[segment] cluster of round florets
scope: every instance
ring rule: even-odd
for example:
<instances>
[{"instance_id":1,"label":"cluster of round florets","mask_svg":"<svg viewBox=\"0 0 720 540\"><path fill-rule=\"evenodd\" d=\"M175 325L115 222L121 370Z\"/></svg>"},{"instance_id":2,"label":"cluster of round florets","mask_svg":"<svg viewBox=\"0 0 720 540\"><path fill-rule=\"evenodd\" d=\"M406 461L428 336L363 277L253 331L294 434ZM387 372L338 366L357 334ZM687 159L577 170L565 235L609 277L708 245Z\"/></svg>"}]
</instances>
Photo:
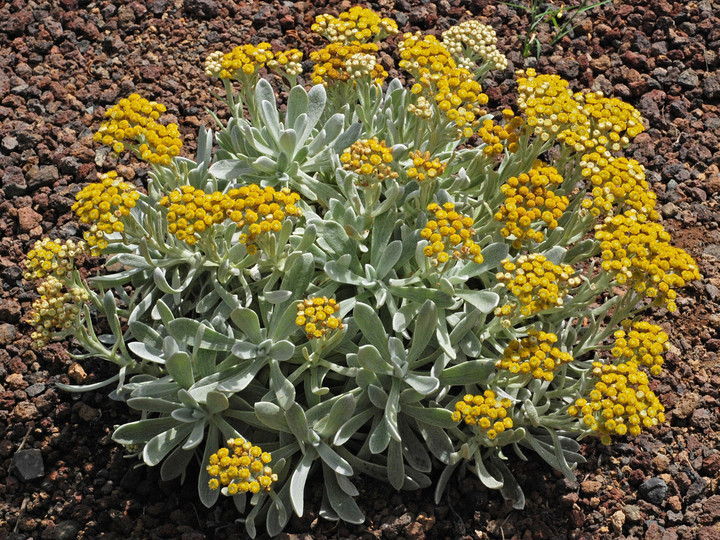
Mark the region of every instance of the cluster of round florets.
<instances>
[{"instance_id":1,"label":"cluster of round florets","mask_svg":"<svg viewBox=\"0 0 720 540\"><path fill-rule=\"evenodd\" d=\"M472 71L477 60L482 64L488 63L489 69L497 69L504 70L508 65L507 59L496 47L497 39L495 30L491 27L474 20L469 20L452 27L442 33L442 42L454 57L458 65Z\"/></svg>"},{"instance_id":2,"label":"cluster of round florets","mask_svg":"<svg viewBox=\"0 0 720 540\"><path fill-rule=\"evenodd\" d=\"M685 251L670 244L670 236L659 223L647 221L645 215L629 210L622 214L605 218L604 222L596 227L596 239L600 241L603 270L613 273L618 283L632 285L637 292L653 299L654 305L659 306L665 304L667 309L672 312L676 310L675 300L677 295L673 288L682 287L689 281L701 279L696 263Z\"/></svg>"},{"instance_id":3,"label":"cluster of round florets","mask_svg":"<svg viewBox=\"0 0 720 540\"><path fill-rule=\"evenodd\" d=\"M408 178L421 182L427 180L431 181L444 173L448 162L442 162L437 158L432 158L429 151L423 152L418 150L410 153L410 157L412 160L412 166L408 169L407 173Z\"/></svg>"},{"instance_id":4,"label":"cluster of round florets","mask_svg":"<svg viewBox=\"0 0 720 540\"><path fill-rule=\"evenodd\" d=\"M82 189L76 196L76 201L71 208L84 224L96 223L101 231L107 234L114 232L121 232L125 229L121 218L129 215L131 210L135 205L140 196L134 185L128 183L113 170L100 176L100 182L92 183Z\"/></svg>"},{"instance_id":5,"label":"cluster of round florets","mask_svg":"<svg viewBox=\"0 0 720 540\"><path fill-rule=\"evenodd\" d=\"M517 71L518 95L518 107L527 117L526 121L527 125L533 128L535 134L545 140L549 140L551 136L557 135L560 131L571 127L587 125L587 118L583 113L578 103L568 89L568 82L557 75L542 74L537 76L534 69L529 68L525 71Z\"/></svg>"},{"instance_id":6,"label":"cluster of round florets","mask_svg":"<svg viewBox=\"0 0 720 540\"><path fill-rule=\"evenodd\" d=\"M231 204L226 210L228 218L237 224L238 228L248 227L239 237L239 242L246 245L248 254L254 255L257 251L257 243L262 236L272 232L279 232L286 216L300 217L303 213L297 206L301 196L287 188L277 190L269 186L264 188L254 184L230 189L226 195Z\"/></svg>"},{"instance_id":7,"label":"cluster of round florets","mask_svg":"<svg viewBox=\"0 0 720 540\"><path fill-rule=\"evenodd\" d=\"M581 279L576 276L573 268L566 264L557 265L540 254L521 255L515 262L505 258L501 263L504 271L496 273L496 279L506 287L520 302L520 314L526 317L545 310L562 306L569 290L581 284ZM518 307L517 303L511 303L495 309L495 315L508 318L515 315Z\"/></svg>"},{"instance_id":8,"label":"cluster of round florets","mask_svg":"<svg viewBox=\"0 0 720 540\"><path fill-rule=\"evenodd\" d=\"M387 178L398 178L398 173L394 172L390 166L393 160L392 153L392 148L387 147L384 140L379 141L376 136L371 139L358 140L354 143L341 154L340 160L345 170L353 172L359 176L359 184L365 186L383 181Z\"/></svg>"},{"instance_id":9,"label":"cluster of round florets","mask_svg":"<svg viewBox=\"0 0 720 540\"><path fill-rule=\"evenodd\" d=\"M36 288L41 296L32 303L32 310L26 321L35 328L31 335L34 345L39 348L44 347L55 333L72 328L75 323L84 303L88 301L88 294L85 289L78 287L71 287L63 293L63 283L55 277L51 275Z\"/></svg>"},{"instance_id":10,"label":"cluster of round florets","mask_svg":"<svg viewBox=\"0 0 720 540\"><path fill-rule=\"evenodd\" d=\"M256 46L249 44L238 46L229 53L218 51L212 53L205 59L205 74L209 77L217 77L221 79L237 79L245 81L254 76L263 66L291 77L299 75L302 71L302 63L303 54L297 49L292 49L276 52L270 51L270 44L265 41Z\"/></svg>"},{"instance_id":11,"label":"cluster of round florets","mask_svg":"<svg viewBox=\"0 0 720 540\"><path fill-rule=\"evenodd\" d=\"M418 96L415 101L415 103L410 103L407 108L408 112L420 118L426 119L430 119L432 117L433 111L431 103L425 96ZM417 89L421 88L418 84Z\"/></svg>"},{"instance_id":12,"label":"cluster of round florets","mask_svg":"<svg viewBox=\"0 0 720 540\"><path fill-rule=\"evenodd\" d=\"M189 245L194 245L197 241L199 234L216 224L222 223L225 219L227 210L232 207L232 201L219 191L207 195L203 190L186 185L161 198L159 204L167 208L168 232Z\"/></svg>"},{"instance_id":13,"label":"cluster of round florets","mask_svg":"<svg viewBox=\"0 0 720 540\"><path fill-rule=\"evenodd\" d=\"M126 144L130 144L140 158L154 164L169 165L173 157L178 156L182 145L177 125L173 123L163 125L156 122L162 113L166 112L166 107L159 103L142 98L137 94L132 94L126 99L122 99L105 113L106 120L94 136L94 140L112 148L114 152L118 154L124 151Z\"/></svg>"},{"instance_id":14,"label":"cluster of round florets","mask_svg":"<svg viewBox=\"0 0 720 540\"><path fill-rule=\"evenodd\" d=\"M542 242L545 236L543 232L534 230L531 225L540 218L550 230L555 229L558 225L558 221L569 204L568 197L556 195L549 187L562 185L563 179L556 169L537 160L527 174L522 174L517 177L510 177L501 188L502 193L506 196L505 202L494 216L495 220L505 223L500 232L503 237L514 236L513 247L519 249L526 240L537 242Z\"/></svg>"},{"instance_id":15,"label":"cluster of round florets","mask_svg":"<svg viewBox=\"0 0 720 540\"><path fill-rule=\"evenodd\" d=\"M472 78L472 74L464 68L449 69L446 75L435 82L436 90L434 96L437 106L449 120L454 122L461 135L467 138L471 137L479 123L477 119L482 111L479 106L487 104L488 96L482 93L482 89L479 83Z\"/></svg>"},{"instance_id":16,"label":"cluster of round florets","mask_svg":"<svg viewBox=\"0 0 720 540\"><path fill-rule=\"evenodd\" d=\"M598 216L602 213L612 215L627 208L633 208L637 213L646 215L650 220L655 221L659 220L659 214L655 209L657 197L650 187L645 178L644 168L636 160L623 157L607 159L596 152L592 152L583 156L580 165L582 169L582 175L589 180L593 187L591 193L593 199L585 199L582 204L584 208L589 209L593 215Z\"/></svg>"},{"instance_id":17,"label":"cluster of round florets","mask_svg":"<svg viewBox=\"0 0 720 540\"><path fill-rule=\"evenodd\" d=\"M376 41L398 33L398 27L396 22L389 18L382 18L370 9L359 6L353 6L346 12L341 12L337 18L328 14L323 14L316 16L315 23L311 26L311 30L323 36L331 42L347 43L353 41L357 41L362 43L372 40Z\"/></svg>"},{"instance_id":18,"label":"cluster of round florets","mask_svg":"<svg viewBox=\"0 0 720 540\"><path fill-rule=\"evenodd\" d=\"M224 54L218 51L212 53L206 58L205 70L207 75L218 77L221 79L238 79L242 80L257 73L270 60L274 59L270 44L266 42L261 42L257 46L250 44L246 44L235 47L231 52Z\"/></svg>"},{"instance_id":19,"label":"cluster of round florets","mask_svg":"<svg viewBox=\"0 0 720 540\"><path fill-rule=\"evenodd\" d=\"M632 361L649 367L652 375L659 376L662 370L663 354L670 348L669 337L659 326L645 321L636 321L624 320L621 324L624 329L614 332L615 343L611 351L613 357L627 361Z\"/></svg>"},{"instance_id":20,"label":"cluster of round florets","mask_svg":"<svg viewBox=\"0 0 720 540\"><path fill-rule=\"evenodd\" d=\"M74 266L73 259L86 252L86 245L82 242L76 243L70 239L63 241L44 238L35 242L32 249L28 252L23 277L28 280L41 279L50 276L62 277L71 272Z\"/></svg>"},{"instance_id":21,"label":"cluster of round florets","mask_svg":"<svg viewBox=\"0 0 720 540\"><path fill-rule=\"evenodd\" d=\"M553 380L554 374L559 367L572 361L572 355L554 346L558 339L555 334L530 328L527 336L519 340L512 340L504 350L502 359L496 361L496 368L507 370L514 374L530 375L534 378L549 381Z\"/></svg>"},{"instance_id":22,"label":"cluster of round florets","mask_svg":"<svg viewBox=\"0 0 720 540\"><path fill-rule=\"evenodd\" d=\"M603 444L610 444L612 435L639 435L643 427L649 428L665 421L664 408L657 397L649 388L648 375L638 369L638 364L632 361L615 365L608 365L596 360L593 364L593 376L596 381L589 400L582 398L576 400L575 404L569 407L568 412L571 416L581 417L584 424L599 435Z\"/></svg>"},{"instance_id":23,"label":"cluster of round florets","mask_svg":"<svg viewBox=\"0 0 720 540\"><path fill-rule=\"evenodd\" d=\"M607 146L610 151L617 152L629 144L631 139L645 130L642 124L640 112L631 105L617 98L605 98L602 92L598 92L576 93L574 97L579 103L584 115L589 119L591 129L599 145Z\"/></svg>"},{"instance_id":24,"label":"cluster of round florets","mask_svg":"<svg viewBox=\"0 0 720 540\"><path fill-rule=\"evenodd\" d=\"M419 31L415 33L405 33L398 45L400 53L399 67L411 74L416 80L416 84L427 88L447 75L448 69L455 69L457 65L449 50L433 35L424 35ZM413 87L413 93L420 93L419 89Z\"/></svg>"},{"instance_id":25,"label":"cluster of round florets","mask_svg":"<svg viewBox=\"0 0 720 540\"><path fill-rule=\"evenodd\" d=\"M384 68L377 60L378 46L373 43L361 43L356 41L348 44L340 43L332 43L322 49L311 52L310 57L315 63L311 77L313 85L321 84L325 86L337 82L345 82L369 76L374 83L381 85L388 74ZM368 57L372 57L374 63L369 62Z\"/></svg>"},{"instance_id":26,"label":"cluster of round florets","mask_svg":"<svg viewBox=\"0 0 720 540\"><path fill-rule=\"evenodd\" d=\"M452 414L452 419L457 422L463 421L467 424L479 428L491 441L506 430L513 428L513 421L507 414L513 403L507 398L497 399L494 391L487 390L481 395L468 394L455 404L455 410Z\"/></svg>"},{"instance_id":27,"label":"cluster of round florets","mask_svg":"<svg viewBox=\"0 0 720 540\"><path fill-rule=\"evenodd\" d=\"M307 298L297 304L297 312L296 325L303 328L308 339L315 339L322 338L325 334L334 330L341 330L345 327L340 319L333 315L341 309L335 299L324 297Z\"/></svg>"},{"instance_id":28,"label":"cluster of round florets","mask_svg":"<svg viewBox=\"0 0 720 540\"><path fill-rule=\"evenodd\" d=\"M266 62L266 66L272 70L290 77L295 77L302 73L302 65L303 53L294 48L288 50L280 51L274 53L274 57Z\"/></svg>"},{"instance_id":29,"label":"cluster of round florets","mask_svg":"<svg viewBox=\"0 0 720 540\"><path fill-rule=\"evenodd\" d=\"M450 257L459 260L469 259L478 264L484 262L480 246L474 242L473 237L476 231L473 227L474 221L470 216L463 215L455 211L455 205L449 201L441 206L433 202L427 206L427 210L434 214L434 219L429 220L421 231L421 237L428 241L428 245L423 248L423 253L432 260L433 264L443 264L449 261Z\"/></svg>"},{"instance_id":30,"label":"cluster of round florets","mask_svg":"<svg viewBox=\"0 0 720 540\"><path fill-rule=\"evenodd\" d=\"M511 153L517 152L519 148L519 129L523 125L523 121L521 117L515 115L513 111L509 109L502 110L503 120L503 125L497 124L491 119L485 119L478 130L477 134L484 144L483 153L487 156L501 155L506 148Z\"/></svg>"},{"instance_id":31,"label":"cluster of round florets","mask_svg":"<svg viewBox=\"0 0 720 540\"><path fill-rule=\"evenodd\" d=\"M206 470L211 478L208 483L210 489L218 489L221 485L227 487L227 494L231 496L241 493L257 493L262 490L270 491L273 483L278 481L277 474L273 473L272 468L268 465L272 460L271 454L263 451L259 446L255 446L241 438L227 440L227 448L221 448L215 453L210 456Z\"/></svg>"}]
</instances>

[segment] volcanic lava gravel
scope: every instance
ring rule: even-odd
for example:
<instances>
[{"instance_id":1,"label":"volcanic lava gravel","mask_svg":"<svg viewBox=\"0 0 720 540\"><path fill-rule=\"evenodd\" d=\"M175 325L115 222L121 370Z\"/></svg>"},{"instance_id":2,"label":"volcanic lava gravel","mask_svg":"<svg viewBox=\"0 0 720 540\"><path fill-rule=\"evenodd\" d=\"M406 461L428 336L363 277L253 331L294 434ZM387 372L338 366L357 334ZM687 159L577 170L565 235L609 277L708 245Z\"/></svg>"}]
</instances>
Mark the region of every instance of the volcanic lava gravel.
<instances>
[{"instance_id":1,"label":"volcanic lava gravel","mask_svg":"<svg viewBox=\"0 0 720 540\"><path fill-rule=\"evenodd\" d=\"M193 483L161 482L157 470L136 466L111 439L112 428L135 417L101 391L73 395L57 390L55 381L85 383L101 380L113 371L95 361L74 362L67 354L70 343L55 343L40 351L31 349L28 325L22 321L37 293L22 279L20 262L32 243L43 235L76 239L82 234L69 209L77 192L99 172L116 165L91 141L106 108L135 91L166 104L181 127L186 149L192 156L198 126L210 123L204 106L224 111L208 92L214 86L203 76L203 59L210 52L261 40L306 51L324 43L308 30L316 13L346 11L351 2L235 2L219 0L150 0L146 2L60 0L49 2L18 0L0 3L0 450L0 539L151 538L246 538L232 503L225 500L208 510L198 501ZM576 482L567 481L544 464L513 459L511 465L527 495L526 510L515 511L470 475L456 477L439 505L434 505L432 490L399 493L377 483L361 481L358 500L368 519L360 527L319 520L317 490L311 487L307 516L293 518L281 538L316 539L332 538L485 539L575 538L720 539L718 408L720 328L720 236L719 105L720 93L720 1L621 0L592 12L573 33L551 47L550 27L542 26L537 37L543 45L541 59L520 57L520 38L529 26L526 13L491 0L378 0L368 6L397 20L402 31L421 30L437 34L460 21L477 16L498 30L499 47L511 61L506 73L497 73L486 89L493 106L511 104L513 70L528 66L569 79L573 90L592 88L627 100L642 112L648 130L637 137L629 154L645 165L674 243L695 257L706 279L684 288L677 313L655 312L673 342L664 373L655 388L668 412L666 424L648 434L605 447L588 438L582 446L587 463L579 467ZM45 475L25 483L11 465L19 449L40 451ZM122 176L142 185L146 172L123 163L116 167ZM94 272L100 260L84 260L83 272ZM382 62L391 67L392 45L386 45Z\"/></svg>"}]
</instances>

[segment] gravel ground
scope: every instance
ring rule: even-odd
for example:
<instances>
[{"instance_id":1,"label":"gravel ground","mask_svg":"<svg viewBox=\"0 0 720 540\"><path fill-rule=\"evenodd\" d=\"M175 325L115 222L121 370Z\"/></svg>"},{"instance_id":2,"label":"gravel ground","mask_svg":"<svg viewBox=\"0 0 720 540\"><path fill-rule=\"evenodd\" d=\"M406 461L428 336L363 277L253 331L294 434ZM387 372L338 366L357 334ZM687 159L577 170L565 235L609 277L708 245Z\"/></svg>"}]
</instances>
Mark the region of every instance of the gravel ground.
<instances>
[{"instance_id":1,"label":"gravel ground","mask_svg":"<svg viewBox=\"0 0 720 540\"><path fill-rule=\"evenodd\" d=\"M109 1L58 0L51 2L17 0L0 3L0 404L0 539L149 538L245 538L232 504L225 500L209 511L197 501L194 486L160 482L158 470L135 466L109 438L114 426L130 418L124 405L110 401L104 393L66 394L53 387L55 382L97 381L110 372L98 363L73 364L61 342L39 351L30 348L29 328L22 320L36 294L21 277L20 261L32 242L46 234L62 238L81 236L70 212L75 193L104 167L105 153L91 142L105 109L134 90L166 104L179 123L189 152L200 123L209 123L203 107L217 108L201 69L208 52L262 40L307 51L323 42L308 31L316 13L346 10L351 2L181 0ZM695 257L706 280L686 287L676 314L655 313L673 342L656 390L668 412L666 424L646 435L606 447L588 439L582 450L589 461L578 469L578 482L568 482L543 464L512 462L527 497L526 511L515 511L471 476L457 478L440 505L433 505L431 491L399 493L385 486L362 482L359 502L368 517L361 527L320 521L313 512L291 521L283 538L453 538L571 538L720 539L719 447L718 434L720 251L720 148L720 58L720 1L617 0L580 22L580 28L551 48L549 27L541 27L542 57L522 60L518 38L528 27L527 15L497 2L484 0L380 0L368 6L398 20L401 29L438 33L459 21L478 16L495 28L511 65L486 88L493 106L505 105L513 90L512 70L525 66L567 77L573 89L594 88L624 99L640 110L649 129L636 138L629 154L645 165L674 243ZM25 483L9 468L19 448L39 450L45 476ZM142 183L144 171L120 167L122 176ZM99 261L87 260L84 269L91 273Z\"/></svg>"}]
</instances>

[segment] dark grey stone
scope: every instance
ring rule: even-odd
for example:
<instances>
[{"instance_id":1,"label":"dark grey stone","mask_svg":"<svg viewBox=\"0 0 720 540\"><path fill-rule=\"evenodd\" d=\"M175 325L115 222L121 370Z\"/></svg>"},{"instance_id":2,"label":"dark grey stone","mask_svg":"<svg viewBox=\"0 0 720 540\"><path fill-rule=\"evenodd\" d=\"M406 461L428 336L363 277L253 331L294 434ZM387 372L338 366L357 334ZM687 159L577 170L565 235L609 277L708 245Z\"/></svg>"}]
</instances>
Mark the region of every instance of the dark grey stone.
<instances>
[{"instance_id":1,"label":"dark grey stone","mask_svg":"<svg viewBox=\"0 0 720 540\"><path fill-rule=\"evenodd\" d=\"M13 457L13 463L16 474L21 480L26 482L44 476L45 473L41 450L37 449L27 449L15 453Z\"/></svg>"},{"instance_id":2,"label":"dark grey stone","mask_svg":"<svg viewBox=\"0 0 720 540\"><path fill-rule=\"evenodd\" d=\"M641 496L647 501L656 505L660 505L664 499L667 493L668 487L665 481L658 477L653 477L648 479L640 485L639 490Z\"/></svg>"}]
</instances>

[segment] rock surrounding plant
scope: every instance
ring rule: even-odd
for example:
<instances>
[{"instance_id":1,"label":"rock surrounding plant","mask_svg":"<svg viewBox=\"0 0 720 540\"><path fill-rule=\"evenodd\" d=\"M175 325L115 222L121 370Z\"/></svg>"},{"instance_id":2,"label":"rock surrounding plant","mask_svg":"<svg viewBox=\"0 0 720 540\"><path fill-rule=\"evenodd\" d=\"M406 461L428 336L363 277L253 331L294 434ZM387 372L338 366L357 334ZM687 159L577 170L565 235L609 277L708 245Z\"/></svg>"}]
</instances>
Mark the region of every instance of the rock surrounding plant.
<instances>
[{"instance_id":1,"label":"rock surrounding plant","mask_svg":"<svg viewBox=\"0 0 720 540\"><path fill-rule=\"evenodd\" d=\"M408 33L399 41L400 67L408 73L409 87L387 77L372 40L398 32L394 24L365 9L355 8L337 17L319 17L316 29L333 41L314 55L311 89L296 84L301 52L272 50L266 42L208 55L206 73L223 81L231 119L199 132L196 159L182 157L177 126L161 122L165 107L134 94L109 110L95 140L152 164L145 193L111 171L79 192L73 210L88 227L84 242L43 240L28 254L26 279L42 280L29 322L37 328L32 338L42 347L53 335L74 337L86 353L75 358L103 358L119 367L113 378L90 386L59 385L70 392L112 387L112 395L140 413L139 420L117 427L112 438L148 465L160 465L163 479L184 478L191 460L199 459L198 492L203 504L212 505L220 493L233 497L251 536L261 520L269 534L279 534L293 513L303 515L308 477L322 476L322 517L362 523L354 478L362 473L401 489L434 487L438 500L456 468L470 468L488 488L500 490L518 508L524 507L523 493L507 465L509 455L543 460L570 478L581 457L577 439L594 433L607 445L615 437L635 435L665 419L650 378L659 375L669 336L638 317L652 304L674 312L677 289L700 277L693 259L672 244L659 219L640 164L619 154L643 128L638 112L628 105L593 92L570 93L567 82L556 76L518 71L519 111L488 112L479 77L489 69L505 66L488 28L471 39L472 22L447 31L443 39ZM84 251L106 255L107 273L82 280L73 263ZM258 73L263 67L281 75L289 86L286 109L280 114L271 84ZM99 317L106 334L95 333Z\"/></svg>"}]
</instances>

